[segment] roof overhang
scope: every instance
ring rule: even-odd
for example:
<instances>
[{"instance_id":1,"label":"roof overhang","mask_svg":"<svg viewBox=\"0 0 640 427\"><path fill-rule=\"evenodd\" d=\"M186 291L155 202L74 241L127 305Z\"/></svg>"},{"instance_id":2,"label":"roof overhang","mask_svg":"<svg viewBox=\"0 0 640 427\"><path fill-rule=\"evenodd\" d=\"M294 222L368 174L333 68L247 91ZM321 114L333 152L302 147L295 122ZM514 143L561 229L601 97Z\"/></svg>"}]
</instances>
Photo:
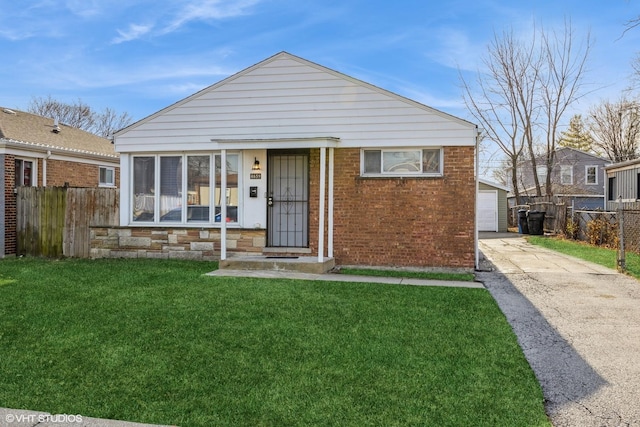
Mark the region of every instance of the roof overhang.
<instances>
[{"instance_id":1,"label":"roof overhang","mask_svg":"<svg viewBox=\"0 0 640 427\"><path fill-rule=\"evenodd\" d=\"M80 159L103 161L115 163L119 162L119 154L107 154L94 152L83 150L77 150L54 146L46 144L33 143L4 138L0 138L0 154L13 154L30 153L37 157L45 157L55 155Z\"/></svg>"},{"instance_id":2,"label":"roof overhang","mask_svg":"<svg viewBox=\"0 0 640 427\"><path fill-rule=\"evenodd\" d=\"M212 138L211 141L214 144L209 148L214 149L229 149L233 150L250 149L289 149L312 148L334 148L339 147L340 138L332 137L306 137L302 138L288 138L266 139L222 139Z\"/></svg>"}]
</instances>

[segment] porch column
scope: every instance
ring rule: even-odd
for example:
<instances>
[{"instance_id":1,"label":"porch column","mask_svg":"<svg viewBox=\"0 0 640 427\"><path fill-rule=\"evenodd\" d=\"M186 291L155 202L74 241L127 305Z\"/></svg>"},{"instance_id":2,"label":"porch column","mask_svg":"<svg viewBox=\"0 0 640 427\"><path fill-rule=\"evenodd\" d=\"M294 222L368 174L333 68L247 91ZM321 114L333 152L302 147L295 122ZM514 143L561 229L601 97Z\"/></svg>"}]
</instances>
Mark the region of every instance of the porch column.
<instances>
[{"instance_id":1,"label":"porch column","mask_svg":"<svg viewBox=\"0 0 640 427\"><path fill-rule=\"evenodd\" d=\"M325 200L326 186L325 182L326 176L326 147L320 147L320 177L319 200L319 222L318 245L318 262L322 264L324 256L324 239L325 217Z\"/></svg>"},{"instance_id":2,"label":"porch column","mask_svg":"<svg viewBox=\"0 0 640 427\"><path fill-rule=\"evenodd\" d=\"M220 208L221 238L221 245L220 260L226 260L226 240L227 224L226 220L227 214L227 205L226 196L227 182L226 149L221 149L221 181L220 196L221 204ZM215 206L214 208L214 221L215 219Z\"/></svg>"},{"instance_id":3,"label":"porch column","mask_svg":"<svg viewBox=\"0 0 640 427\"><path fill-rule=\"evenodd\" d=\"M334 214L334 148L330 147L328 152L329 156L329 160L328 193L328 257L333 259L333 242Z\"/></svg>"}]
</instances>

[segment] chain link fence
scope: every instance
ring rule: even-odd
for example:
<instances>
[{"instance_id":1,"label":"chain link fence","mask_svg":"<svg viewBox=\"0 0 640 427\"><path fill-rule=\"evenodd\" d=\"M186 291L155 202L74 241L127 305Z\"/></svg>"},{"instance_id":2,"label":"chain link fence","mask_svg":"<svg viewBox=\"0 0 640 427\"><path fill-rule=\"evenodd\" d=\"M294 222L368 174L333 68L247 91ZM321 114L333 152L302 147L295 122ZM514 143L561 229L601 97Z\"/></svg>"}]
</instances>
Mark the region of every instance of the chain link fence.
<instances>
[{"instance_id":1,"label":"chain link fence","mask_svg":"<svg viewBox=\"0 0 640 427\"><path fill-rule=\"evenodd\" d=\"M640 202L632 203L619 203L620 208L614 211L600 211L573 210L570 204L562 198L555 197L553 198L538 198L527 205L512 206L510 210L510 226L518 226L518 212L522 210L537 210L546 212L544 231L548 234L563 235L567 238L586 242L592 245L618 250L618 267L621 271L626 269L626 252L640 253Z\"/></svg>"}]
</instances>

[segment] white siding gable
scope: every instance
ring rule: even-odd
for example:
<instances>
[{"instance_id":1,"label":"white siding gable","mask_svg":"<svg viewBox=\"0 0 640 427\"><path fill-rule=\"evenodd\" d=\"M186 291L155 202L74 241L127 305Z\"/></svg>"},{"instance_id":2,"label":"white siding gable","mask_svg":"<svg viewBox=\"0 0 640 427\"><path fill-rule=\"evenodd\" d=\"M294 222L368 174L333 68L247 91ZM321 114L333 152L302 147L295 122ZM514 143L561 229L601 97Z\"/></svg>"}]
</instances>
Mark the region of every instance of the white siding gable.
<instances>
[{"instance_id":1,"label":"white siding gable","mask_svg":"<svg viewBox=\"0 0 640 427\"><path fill-rule=\"evenodd\" d=\"M185 150L194 151L216 149L216 140L264 140L316 138L338 138L340 147L413 146L455 146L475 144L476 129L475 125L355 79L283 52L199 92L117 133L115 139L115 149L120 152L156 152Z\"/></svg>"}]
</instances>

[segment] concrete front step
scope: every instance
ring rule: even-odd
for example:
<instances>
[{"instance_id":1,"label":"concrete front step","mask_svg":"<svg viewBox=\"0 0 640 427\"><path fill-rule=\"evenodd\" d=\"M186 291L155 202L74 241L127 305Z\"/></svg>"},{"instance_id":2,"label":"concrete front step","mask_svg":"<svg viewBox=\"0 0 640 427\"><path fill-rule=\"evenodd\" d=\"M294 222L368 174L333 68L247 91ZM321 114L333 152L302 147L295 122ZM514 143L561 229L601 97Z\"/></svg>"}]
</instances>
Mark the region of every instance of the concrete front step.
<instances>
[{"instance_id":1,"label":"concrete front step","mask_svg":"<svg viewBox=\"0 0 640 427\"><path fill-rule=\"evenodd\" d=\"M244 270L287 271L318 274L322 274L332 270L335 266L335 259L326 257L320 263L317 257L303 256L268 256L241 256L228 258L219 262L219 268L227 270Z\"/></svg>"}]
</instances>

